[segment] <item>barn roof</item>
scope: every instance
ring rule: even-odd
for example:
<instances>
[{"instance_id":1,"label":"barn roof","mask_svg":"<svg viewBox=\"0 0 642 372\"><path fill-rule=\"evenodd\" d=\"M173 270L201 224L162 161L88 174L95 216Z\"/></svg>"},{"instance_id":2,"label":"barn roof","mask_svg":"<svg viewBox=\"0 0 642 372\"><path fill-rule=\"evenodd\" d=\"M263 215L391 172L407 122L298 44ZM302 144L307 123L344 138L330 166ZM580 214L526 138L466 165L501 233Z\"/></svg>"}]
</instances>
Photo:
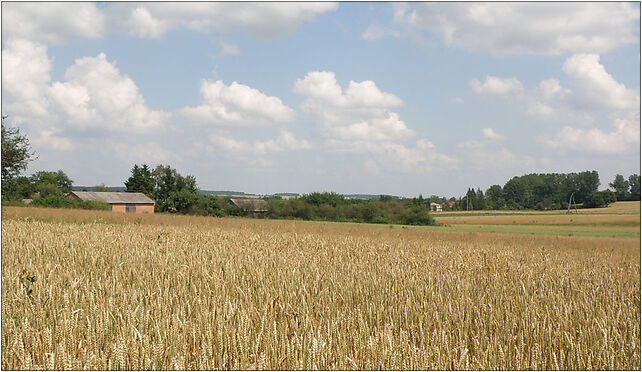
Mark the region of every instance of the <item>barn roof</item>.
<instances>
[{"instance_id":1,"label":"barn roof","mask_svg":"<svg viewBox=\"0 0 642 372\"><path fill-rule=\"evenodd\" d=\"M244 209L249 212L268 212L266 201L261 199L243 199L231 198L230 201L232 203L236 206Z\"/></svg>"},{"instance_id":2,"label":"barn roof","mask_svg":"<svg viewBox=\"0 0 642 372\"><path fill-rule=\"evenodd\" d=\"M84 201L103 201L112 204L154 204L154 201L142 193L116 192L93 192L73 191L69 194L75 196Z\"/></svg>"}]
</instances>

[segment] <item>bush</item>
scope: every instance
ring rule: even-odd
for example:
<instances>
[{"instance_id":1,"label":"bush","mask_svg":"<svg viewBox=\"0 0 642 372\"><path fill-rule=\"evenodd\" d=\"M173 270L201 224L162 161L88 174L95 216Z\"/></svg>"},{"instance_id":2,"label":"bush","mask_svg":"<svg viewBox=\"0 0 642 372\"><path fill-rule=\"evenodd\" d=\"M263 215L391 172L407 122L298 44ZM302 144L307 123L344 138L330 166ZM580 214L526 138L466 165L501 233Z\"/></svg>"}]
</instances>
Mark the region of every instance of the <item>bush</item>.
<instances>
[{"instance_id":1,"label":"bush","mask_svg":"<svg viewBox=\"0 0 642 372\"><path fill-rule=\"evenodd\" d=\"M110 208L108 203L100 201L84 201L76 199L72 199L59 195L50 195L46 197L35 197L29 205L31 206L55 208L74 208L79 209L102 210L109 210Z\"/></svg>"},{"instance_id":2,"label":"bush","mask_svg":"<svg viewBox=\"0 0 642 372\"><path fill-rule=\"evenodd\" d=\"M610 203L615 202L617 198L615 193L609 190L602 191L597 191L592 193L588 195L583 204L583 208L596 208L605 207L609 205Z\"/></svg>"},{"instance_id":3,"label":"bush","mask_svg":"<svg viewBox=\"0 0 642 372\"><path fill-rule=\"evenodd\" d=\"M434 219L428 212L427 208L419 206L413 206L406 210L402 215L402 224L411 225L434 225L435 223Z\"/></svg>"}]
</instances>

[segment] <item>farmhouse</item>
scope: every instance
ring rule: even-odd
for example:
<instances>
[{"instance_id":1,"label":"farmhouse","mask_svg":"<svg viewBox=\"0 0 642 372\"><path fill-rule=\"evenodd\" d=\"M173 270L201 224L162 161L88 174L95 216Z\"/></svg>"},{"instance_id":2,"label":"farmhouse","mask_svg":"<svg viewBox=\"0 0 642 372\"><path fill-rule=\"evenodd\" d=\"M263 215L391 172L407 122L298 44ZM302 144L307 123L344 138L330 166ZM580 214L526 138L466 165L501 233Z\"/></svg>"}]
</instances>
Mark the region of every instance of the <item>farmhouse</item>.
<instances>
[{"instance_id":1,"label":"farmhouse","mask_svg":"<svg viewBox=\"0 0 642 372\"><path fill-rule=\"evenodd\" d=\"M263 217L268 213L267 205L266 201L261 199L246 199L232 198L229 200L229 204L236 207L241 208L246 212L246 216L256 218Z\"/></svg>"},{"instance_id":2,"label":"farmhouse","mask_svg":"<svg viewBox=\"0 0 642 372\"><path fill-rule=\"evenodd\" d=\"M430 205L430 209L431 211L440 212L442 211L442 205L437 203L431 202Z\"/></svg>"},{"instance_id":3,"label":"farmhouse","mask_svg":"<svg viewBox=\"0 0 642 372\"><path fill-rule=\"evenodd\" d=\"M73 191L67 195L72 199L79 199L85 201L102 201L108 203L111 211L134 213L154 213L154 201L142 193L116 192L93 192Z\"/></svg>"}]
</instances>

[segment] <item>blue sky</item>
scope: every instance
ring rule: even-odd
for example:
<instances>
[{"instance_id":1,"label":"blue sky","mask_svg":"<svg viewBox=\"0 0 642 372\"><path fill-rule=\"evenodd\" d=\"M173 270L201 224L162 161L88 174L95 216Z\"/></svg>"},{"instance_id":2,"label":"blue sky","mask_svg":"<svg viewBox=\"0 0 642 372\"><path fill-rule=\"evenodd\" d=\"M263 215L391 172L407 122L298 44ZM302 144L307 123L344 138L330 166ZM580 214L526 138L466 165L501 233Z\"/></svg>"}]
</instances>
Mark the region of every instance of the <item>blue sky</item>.
<instances>
[{"instance_id":1,"label":"blue sky","mask_svg":"<svg viewBox=\"0 0 642 372\"><path fill-rule=\"evenodd\" d=\"M235 190L258 193L329 191L344 193L383 193L407 196L426 195L460 196L469 187L485 188L525 173L599 171L604 189L616 174L640 173L640 9L637 3L102 3L4 3L2 7L2 107L10 123L26 133L39 157L26 172L63 169L78 185L122 185L134 164L169 164L183 174L193 174L202 189Z\"/></svg>"}]
</instances>

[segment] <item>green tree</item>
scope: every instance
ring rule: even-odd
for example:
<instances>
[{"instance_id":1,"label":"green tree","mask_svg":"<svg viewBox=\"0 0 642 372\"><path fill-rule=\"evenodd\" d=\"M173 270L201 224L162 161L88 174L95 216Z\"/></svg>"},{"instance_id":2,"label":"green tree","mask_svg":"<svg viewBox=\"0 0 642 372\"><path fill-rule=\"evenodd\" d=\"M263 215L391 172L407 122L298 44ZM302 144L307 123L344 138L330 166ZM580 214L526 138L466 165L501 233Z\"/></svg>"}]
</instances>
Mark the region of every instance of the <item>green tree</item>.
<instances>
[{"instance_id":1,"label":"green tree","mask_svg":"<svg viewBox=\"0 0 642 372\"><path fill-rule=\"evenodd\" d=\"M73 187L73 182L61 169L55 172L51 171L40 171L35 173L30 177L36 189L43 184L51 184L57 187L63 194L67 194L72 191Z\"/></svg>"},{"instance_id":2,"label":"green tree","mask_svg":"<svg viewBox=\"0 0 642 372\"><path fill-rule=\"evenodd\" d=\"M194 176L182 176L176 170L167 165L158 165L151 174L154 181L153 199L156 201L156 210L163 212L167 211L172 212L187 213L189 208L196 200L186 195L191 194L197 195L198 190Z\"/></svg>"},{"instance_id":3,"label":"green tree","mask_svg":"<svg viewBox=\"0 0 642 372\"><path fill-rule=\"evenodd\" d=\"M491 185L486 192L486 197L488 202L491 209L501 209L505 207L505 201L502 195L502 187L499 185Z\"/></svg>"},{"instance_id":4,"label":"green tree","mask_svg":"<svg viewBox=\"0 0 642 372\"><path fill-rule=\"evenodd\" d=\"M583 204L583 208L596 208L605 207L609 204L617 200L616 194L608 189L603 191L596 191L587 196Z\"/></svg>"},{"instance_id":5,"label":"green tree","mask_svg":"<svg viewBox=\"0 0 642 372\"><path fill-rule=\"evenodd\" d=\"M582 203L588 196L597 191L599 184L600 186L599 176L597 171L584 171L586 172L581 172L577 175L578 179L578 189L575 195L575 197L578 203Z\"/></svg>"},{"instance_id":6,"label":"green tree","mask_svg":"<svg viewBox=\"0 0 642 372\"><path fill-rule=\"evenodd\" d=\"M2 182L2 199L13 200L27 198L31 198L33 193L37 192L36 191L30 177L19 176Z\"/></svg>"},{"instance_id":7,"label":"green tree","mask_svg":"<svg viewBox=\"0 0 642 372\"><path fill-rule=\"evenodd\" d=\"M506 204L512 206L517 205L523 206L525 201L526 189L525 185L521 178L517 177L514 177L506 183L503 188L503 196L506 201L511 201L514 203L508 203Z\"/></svg>"},{"instance_id":8,"label":"green tree","mask_svg":"<svg viewBox=\"0 0 642 372\"><path fill-rule=\"evenodd\" d=\"M633 174L629 176L629 178L628 182L630 189L629 188L630 199L633 200L640 200L640 175L636 174Z\"/></svg>"},{"instance_id":9,"label":"green tree","mask_svg":"<svg viewBox=\"0 0 642 372\"><path fill-rule=\"evenodd\" d=\"M140 192L152 198L154 191L155 181L153 177L152 172L147 165L148 164L144 164L140 167L135 164L131 172L131 175L124 183L126 187L126 192Z\"/></svg>"},{"instance_id":10,"label":"green tree","mask_svg":"<svg viewBox=\"0 0 642 372\"><path fill-rule=\"evenodd\" d=\"M613 182L609 183L610 187L615 190L615 193L618 201L627 200L630 198L629 189L629 183L621 174L617 174Z\"/></svg>"},{"instance_id":11,"label":"green tree","mask_svg":"<svg viewBox=\"0 0 642 372\"><path fill-rule=\"evenodd\" d=\"M19 128L6 128L4 122L7 116L3 114L1 128L1 166L2 164L1 179L4 182L17 176L25 170L29 162L35 158L35 154L31 150L28 138L20 133Z\"/></svg>"}]
</instances>

